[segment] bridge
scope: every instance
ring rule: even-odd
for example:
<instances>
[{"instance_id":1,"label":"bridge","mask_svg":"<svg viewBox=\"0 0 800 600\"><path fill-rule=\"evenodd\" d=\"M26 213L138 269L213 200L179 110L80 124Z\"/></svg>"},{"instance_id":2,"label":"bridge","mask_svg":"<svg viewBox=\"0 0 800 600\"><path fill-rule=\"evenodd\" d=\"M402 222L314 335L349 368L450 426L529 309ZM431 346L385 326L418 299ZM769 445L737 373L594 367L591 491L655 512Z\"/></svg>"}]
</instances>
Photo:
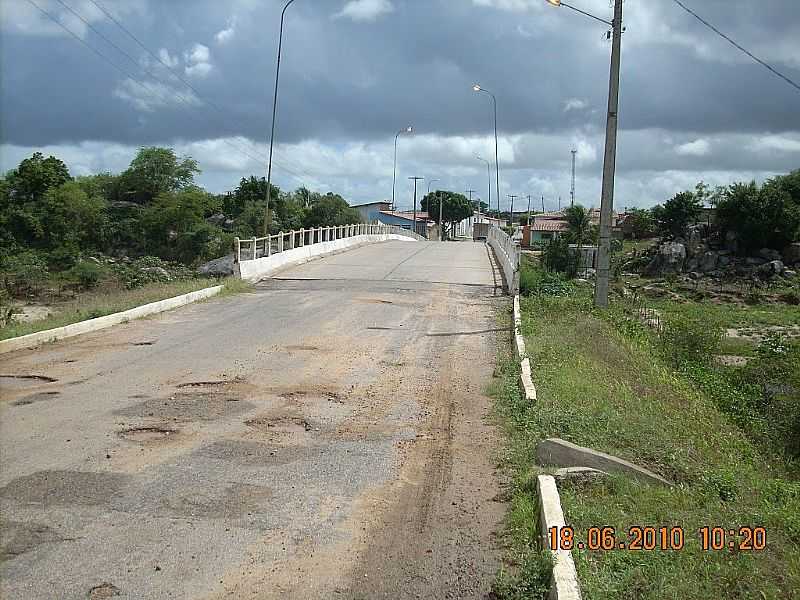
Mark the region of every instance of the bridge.
<instances>
[{"instance_id":1,"label":"bridge","mask_svg":"<svg viewBox=\"0 0 800 600\"><path fill-rule=\"evenodd\" d=\"M2 390L0 501L3 517L2 597L7 598L102 598L117 594L131 598L262 598L485 597L498 566L499 550L493 536L501 516L493 453L497 435L486 419L490 403L483 393L490 382L497 348L503 276L492 251L484 244L392 241L366 245L284 269L259 282L251 293L216 299L45 346L0 356Z\"/></svg>"}]
</instances>

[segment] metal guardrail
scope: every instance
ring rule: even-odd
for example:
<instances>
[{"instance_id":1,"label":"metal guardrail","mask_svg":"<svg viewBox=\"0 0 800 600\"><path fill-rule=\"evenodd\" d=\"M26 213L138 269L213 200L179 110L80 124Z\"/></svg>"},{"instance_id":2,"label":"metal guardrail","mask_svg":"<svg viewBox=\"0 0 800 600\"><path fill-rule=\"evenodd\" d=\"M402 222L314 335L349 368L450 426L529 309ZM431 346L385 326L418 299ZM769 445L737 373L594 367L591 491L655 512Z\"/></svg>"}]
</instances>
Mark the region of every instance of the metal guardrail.
<instances>
[{"instance_id":1,"label":"metal guardrail","mask_svg":"<svg viewBox=\"0 0 800 600\"><path fill-rule=\"evenodd\" d=\"M379 224L358 224L323 227L284 232L265 237L256 237L248 239L234 238L234 256L237 263L266 257L292 249L315 244L363 235L369 235L392 234L405 236L416 240L425 241L424 237L410 230L398 226Z\"/></svg>"}]
</instances>

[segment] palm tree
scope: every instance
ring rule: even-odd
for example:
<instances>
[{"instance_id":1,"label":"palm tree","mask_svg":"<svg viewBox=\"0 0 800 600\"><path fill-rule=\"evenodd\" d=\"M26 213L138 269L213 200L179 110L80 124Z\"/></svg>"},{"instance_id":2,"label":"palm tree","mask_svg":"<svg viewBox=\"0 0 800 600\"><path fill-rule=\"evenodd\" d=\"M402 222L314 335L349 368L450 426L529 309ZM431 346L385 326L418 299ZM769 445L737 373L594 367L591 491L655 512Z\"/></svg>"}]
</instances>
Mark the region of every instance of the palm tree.
<instances>
[{"instance_id":1,"label":"palm tree","mask_svg":"<svg viewBox=\"0 0 800 600\"><path fill-rule=\"evenodd\" d=\"M577 204L569 207L565 211L565 218L568 224L571 233L575 239L579 250L579 252L584 241L590 237L592 225L590 211L581 205Z\"/></svg>"}]
</instances>

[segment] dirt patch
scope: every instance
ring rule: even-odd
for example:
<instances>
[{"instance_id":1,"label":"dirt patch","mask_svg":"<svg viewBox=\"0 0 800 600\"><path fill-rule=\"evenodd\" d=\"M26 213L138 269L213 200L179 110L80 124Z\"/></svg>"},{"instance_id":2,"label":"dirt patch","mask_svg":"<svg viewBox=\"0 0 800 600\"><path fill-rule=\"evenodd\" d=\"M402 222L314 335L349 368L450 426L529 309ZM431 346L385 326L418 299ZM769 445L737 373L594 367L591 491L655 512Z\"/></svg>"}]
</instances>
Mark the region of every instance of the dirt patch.
<instances>
[{"instance_id":1,"label":"dirt patch","mask_svg":"<svg viewBox=\"0 0 800 600\"><path fill-rule=\"evenodd\" d=\"M40 471L29 475L16 478L0 489L0 497L23 504L46 506L60 506L81 505L94 506L107 504L120 494L123 488L129 482L129 477L123 474L113 473L69 471Z\"/></svg>"},{"instance_id":2,"label":"dirt patch","mask_svg":"<svg viewBox=\"0 0 800 600\"><path fill-rule=\"evenodd\" d=\"M281 448L269 444L240 440L221 440L202 447L193 454L205 459L213 459L233 462L239 465L266 467L290 463L308 457L306 452L301 453L299 449L287 448Z\"/></svg>"},{"instance_id":3,"label":"dirt patch","mask_svg":"<svg viewBox=\"0 0 800 600\"><path fill-rule=\"evenodd\" d=\"M143 444L154 443L166 441L170 441L176 439L179 433L177 429L153 426L132 428L121 431L118 435L122 438L126 440Z\"/></svg>"},{"instance_id":4,"label":"dirt patch","mask_svg":"<svg viewBox=\"0 0 800 600\"><path fill-rule=\"evenodd\" d=\"M120 590L112 584L107 582L104 582L91 588L88 593L89 600L101 600L110 598L121 595Z\"/></svg>"},{"instance_id":5,"label":"dirt patch","mask_svg":"<svg viewBox=\"0 0 800 600\"><path fill-rule=\"evenodd\" d=\"M49 526L39 523L7 521L3 519L0 538L2 542L0 546L0 562L13 559L43 544L67 541L71 538L65 538Z\"/></svg>"},{"instance_id":6,"label":"dirt patch","mask_svg":"<svg viewBox=\"0 0 800 600\"><path fill-rule=\"evenodd\" d=\"M746 366L751 359L750 357L741 356L733 355L718 355L714 357L715 362L723 366L736 367L741 367Z\"/></svg>"},{"instance_id":7,"label":"dirt patch","mask_svg":"<svg viewBox=\"0 0 800 600\"><path fill-rule=\"evenodd\" d=\"M29 405L34 403L43 401L50 400L61 394L57 391L50 391L48 392L41 392L30 395L15 401L12 404L15 406L20 406Z\"/></svg>"},{"instance_id":8,"label":"dirt patch","mask_svg":"<svg viewBox=\"0 0 800 600\"><path fill-rule=\"evenodd\" d=\"M114 415L132 418L152 418L167 421L188 421L195 420L208 421L237 415L248 411L254 408L253 404L241 400L240 396L234 393L226 391L211 391L192 388L191 389L167 398L154 398L114 411Z\"/></svg>"},{"instance_id":9,"label":"dirt patch","mask_svg":"<svg viewBox=\"0 0 800 600\"><path fill-rule=\"evenodd\" d=\"M265 503L273 497L273 491L268 487L237 483L221 489L206 486L200 487L182 488L178 494L163 499L160 504L166 512L183 517L195 517L221 519L227 519L238 518L252 513L263 512Z\"/></svg>"}]
</instances>

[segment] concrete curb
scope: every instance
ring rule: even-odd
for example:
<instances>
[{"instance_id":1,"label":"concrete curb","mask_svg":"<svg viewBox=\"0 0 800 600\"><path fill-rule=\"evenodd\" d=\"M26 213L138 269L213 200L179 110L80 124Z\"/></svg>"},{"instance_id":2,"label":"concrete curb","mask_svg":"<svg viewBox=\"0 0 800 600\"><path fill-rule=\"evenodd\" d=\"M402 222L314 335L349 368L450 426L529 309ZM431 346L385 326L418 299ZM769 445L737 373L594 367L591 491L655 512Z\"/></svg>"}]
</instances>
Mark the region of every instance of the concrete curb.
<instances>
[{"instance_id":1,"label":"concrete curb","mask_svg":"<svg viewBox=\"0 0 800 600\"><path fill-rule=\"evenodd\" d=\"M556 527L558 533L566 525L555 478L549 475L539 475L537 479L541 534L544 547L549 548L552 556L553 568L550 590L548 596L548 600L581 600L581 593L574 561L570 551L561 549L555 550L550 548L549 535L551 528Z\"/></svg>"},{"instance_id":2,"label":"concrete curb","mask_svg":"<svg viewBox=\"0 0 800 600\"><path fill-rule=\"evenodd\" d=\"M521 361L520 386L525 396L525 399L530 402L536 402L537 398L536 390L532 380L532 372L530 362L527 356L525 342L521 332L522 321L519 295L515 295L513 302L514 336L514 345L517 358Z\"/></svg>"},{"instance_id":3,"label":"concrete curb","mask_svg":"<svg viewBox=\"0 0 800 600\"><path fill-rule=\"evenodd\" d=\"M284 269L345 251L354 249L369 244L390 241L399 241L416 242L417 240L408 237L395 234L365 234L331 241L318 243L287 250L271 256L241 262L237 266L237 275L244 280L256 282Z\"/></svg>"},{"instance_id":4,"label":"concrete curb","mask_svg":"<svg viewBox=\"0 0 800 600\"><path fill-rule=\"evenodd\" d=\"M220 285L192 292L179 296L151 303L121 312L76 323L61 327L0 341L0 355L13 351L33 348L46 343L56 341L107 328L115 325L173 309L201 300L212 297L220 293L224 287Z\"/></svg>"}]
</instances>

